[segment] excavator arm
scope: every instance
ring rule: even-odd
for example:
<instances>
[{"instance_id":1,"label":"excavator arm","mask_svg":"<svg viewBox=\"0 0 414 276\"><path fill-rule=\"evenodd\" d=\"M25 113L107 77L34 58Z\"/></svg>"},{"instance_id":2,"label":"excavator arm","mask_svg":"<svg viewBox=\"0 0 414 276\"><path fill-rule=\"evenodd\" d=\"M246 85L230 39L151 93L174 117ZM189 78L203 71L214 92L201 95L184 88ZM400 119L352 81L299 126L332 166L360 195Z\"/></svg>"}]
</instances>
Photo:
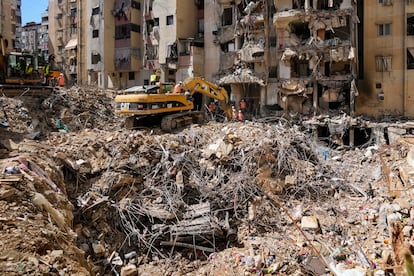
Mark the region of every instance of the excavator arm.
<instances>
[{"instance_id":1,"label":"excavator arm","mask_svg":"<svg viewBox=\"0 0 414 276\"><path fill-rule=\"evenodd\" d=\"M232 109L229 103L229 97L227 92L224 88L203 79L199 77L190 77L185 79L183 83L183 90L189 92L191 96L195 93L200 93L208 97L216 100L220 102L220 105L224 112L228 120L232 120Z\"/></svg>"}]
</instances>

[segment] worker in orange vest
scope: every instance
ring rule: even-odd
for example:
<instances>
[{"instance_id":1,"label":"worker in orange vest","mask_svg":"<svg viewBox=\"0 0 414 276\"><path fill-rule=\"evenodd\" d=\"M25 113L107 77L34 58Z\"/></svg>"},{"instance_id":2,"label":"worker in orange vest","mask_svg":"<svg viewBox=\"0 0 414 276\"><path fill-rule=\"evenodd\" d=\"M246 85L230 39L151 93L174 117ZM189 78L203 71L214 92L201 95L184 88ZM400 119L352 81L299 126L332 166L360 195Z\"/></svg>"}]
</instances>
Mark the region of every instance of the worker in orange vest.
<instances>
[{"instance_id":1,"label":"worker in orange vest","mask_svg":"<svg viewBox=\"0 0 414 276\"><path fill-rule=\"evenodd\" d=\"M58 80L58 85L62 87L65 86L65 79L63 73L60 73Z\"/></svg>"},{"instance_id":2,"label":"worker in orange vest","mask_svg":"<svg viewBox=\"0 0 414 276\"><path fill-rule=\"evenodd\" d=\"M181 80L179 83L175 85L173 92L176 93L181 93L182 91L183 82Z\"/></svg>"},{"instance_id":3,"label":"worker in orange vest","mask_svg":"<svg viewBox=\"0 0 414 276\"><path fill-rule=\"evenodd\" d=\"M244 121L244 116L241 109L240 111L239 109L237 117L238 121Z\"/></svg>"}]
</instances>

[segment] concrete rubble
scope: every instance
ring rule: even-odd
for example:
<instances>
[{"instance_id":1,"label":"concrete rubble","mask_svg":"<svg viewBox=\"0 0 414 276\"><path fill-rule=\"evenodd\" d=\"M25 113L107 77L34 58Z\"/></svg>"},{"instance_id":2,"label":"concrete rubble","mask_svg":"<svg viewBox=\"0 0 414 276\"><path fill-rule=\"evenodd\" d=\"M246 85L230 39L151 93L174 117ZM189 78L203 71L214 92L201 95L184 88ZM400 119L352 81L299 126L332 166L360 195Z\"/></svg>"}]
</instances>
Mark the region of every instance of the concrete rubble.
<instances>
[{"instance_id":1,"label":"concrete rubble","mask_svg":"<svg viewBox=\"0 0 414 276\"><path fill-rule=\"evenodd\" d=\"M283 118L242 122L208 123L189 127L174 133L162 133L158 128L133 130L122 129L122 119L112 113L113 91L93 91L89 88L76 87L69 90L62 89L48 99L0 98L5 114L0 121L8 121L9 127L0 129L1 174L0 179L0 273L10 275L184 275L393 275L402 275L413 250L414 193L412 188L414 165L414 137L409 135L410 124L400 125L396 123L370 125L366 120L367 127L389 130L388 143L378 138L378 132L372 131L366 142L354 148L313 139L312 124L323 122L330 126L331 133L342 134L355 123L346 116L301 119L294 123Z\"/></svg>"}]
</instances>

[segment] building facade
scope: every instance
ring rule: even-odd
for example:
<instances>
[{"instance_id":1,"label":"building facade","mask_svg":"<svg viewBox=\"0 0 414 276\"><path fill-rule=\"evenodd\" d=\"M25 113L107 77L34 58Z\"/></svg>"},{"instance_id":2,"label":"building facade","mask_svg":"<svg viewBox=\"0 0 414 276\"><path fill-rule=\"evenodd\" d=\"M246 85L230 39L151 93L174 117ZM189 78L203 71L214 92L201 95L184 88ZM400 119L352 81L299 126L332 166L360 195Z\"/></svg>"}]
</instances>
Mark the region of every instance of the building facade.
<instances>
[{"instance_id":1,"label":"building facade","mask_svg":"<svg viewBox=\"0 0 414 276\"><path fill-rule=\"evenodd\" d=\"M49 54L54 56L54 68L63 72L68 84L72 84L77 83L77 73L78 75L77 64L78 28L78 0L49 0L48 7L49 41Z\"/></svg>"},{"instance_id":2,"label":"building facade","mask_svg":"<svg viewBox=\"0 0 414 276\"><path fill-rule=\"evenodd\" d=\"M357 99L357 114L361 115L377 117L402 116L414 119L414 110L411 106L414 102L414 1L408 0L366 0L361 8L360 17L363 39L360 39L359 49L362 55L362 61L359 69L360 73L358 85L359 89L359 95Z\"/></svg>"},{"instance_id":3,"label":"building facade","mask_svg":"<svg viewBox=\"0 0 414 276\"><path fill-rule=\"evenodd\" d=\"M0 3L0 34L6 42L7 46L7 51L16 50L19 45L17 44L16 37L19 37L18 29L21 25L21 0L2 0Z\"/></svg>"}]
</instances>

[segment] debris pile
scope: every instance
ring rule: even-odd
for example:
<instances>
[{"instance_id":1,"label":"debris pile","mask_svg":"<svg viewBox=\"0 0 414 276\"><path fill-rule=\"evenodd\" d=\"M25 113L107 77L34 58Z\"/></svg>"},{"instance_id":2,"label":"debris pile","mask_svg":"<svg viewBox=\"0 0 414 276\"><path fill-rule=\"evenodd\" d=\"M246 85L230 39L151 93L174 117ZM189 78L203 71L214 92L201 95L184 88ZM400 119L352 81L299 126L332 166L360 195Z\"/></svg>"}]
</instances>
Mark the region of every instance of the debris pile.
<instances>
[{"instance_id":1,"label":"debris pile","mask_svg":"<svg viewBox=\"0 0 414 276\"><path fill-rule=\"evenodd\" d=\"M344 147L313 142L305 127L290 125L284 120L272 120L265 123L254 122L208 123L204 125L194 125L176 133L165 134L155 130L123 130L111 115L110 92L103 91L102 100L87 95L87 89L74 88L68 91L63 90L42 102L47 107L40 113L29 110L28 114L46 114L60 119L67 128L57 131L55 123L47 126L44 140L22 139L18 141L8 135L19 133L17 128L1 133L0 207L2 211L0 239L0 271L15 274L57 273L72 274L168 275L177 273L193 275L256 274L275 275L310 274L359 275L404 272L404 261L412 249L414 212L411 187L412 163L412 139L406 136L395 145L380 147L372 144L351 150ZM17 116L8 118L16 127L22 118ZM8 107L19 108L8 98Z\"/></svg>"},{"instance_id":2,"label":"debris pile","mask_svg":"<svg viewBox=\"0 0 414 276\"><path fill-rule=\"evenodd\" d=\"M2 129L2 138L6 137L4 133L9 132L8 137L18 138L19 142L22 138L39 139L46 137L50 131L76 131L87 128L112 129L117 123L117 119L113 112L113 100L115 92L110 90L101 90L90 87L73 87L70 89L58 89L47 98L23 96L14 98L0 97L0 102L2 110L0 110L0 121L8 124L6 129Z\"/></svg>"}]
</instances>

